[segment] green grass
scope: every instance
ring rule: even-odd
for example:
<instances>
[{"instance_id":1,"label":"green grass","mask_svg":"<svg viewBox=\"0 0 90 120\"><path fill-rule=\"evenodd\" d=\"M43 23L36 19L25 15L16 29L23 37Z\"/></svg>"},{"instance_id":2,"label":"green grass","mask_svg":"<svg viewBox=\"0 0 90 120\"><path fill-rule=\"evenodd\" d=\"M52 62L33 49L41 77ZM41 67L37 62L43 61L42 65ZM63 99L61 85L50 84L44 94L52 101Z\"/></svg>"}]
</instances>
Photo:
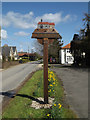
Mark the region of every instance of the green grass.
<instances>
[{"instance_id":1,"label":"green grass","mask_svg":"<svg viewBox=\"0 0 90 120\"><path fill-rule=\"evenodd\" d=\"M32 102L32 100L26 97L16 96L15 97L9 104L5 109L2 115L3 118L47 118L48 111L49 112L53 110L50 109L37 109L37 110L33 108L30 107L30 106ZM21 95L25 95L35 97L33 98L43 97L43 71L41 70L34 73L34 74L30 80L26 83L25 84L21 89L18 94ZM64 99L64 90L62 86L62 83L60 82L58 82L57 86L55 88L56 93L55 96L53 94L49 97L56 97L54 98L58 101L56 102L63 104L63 100L61 99ZM64 118L76 118L76 116L73 111L64 106L62 109L61 117ZM59 81L57 77L55 78Z\"/></svg>"}]
</instances>

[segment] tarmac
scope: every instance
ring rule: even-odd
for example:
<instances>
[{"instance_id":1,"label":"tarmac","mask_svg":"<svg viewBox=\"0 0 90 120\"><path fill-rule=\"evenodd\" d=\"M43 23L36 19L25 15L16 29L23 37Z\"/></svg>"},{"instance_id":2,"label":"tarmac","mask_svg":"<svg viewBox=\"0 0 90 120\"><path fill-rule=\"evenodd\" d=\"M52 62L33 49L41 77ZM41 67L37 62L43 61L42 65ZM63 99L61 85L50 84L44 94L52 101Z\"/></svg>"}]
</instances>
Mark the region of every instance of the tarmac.
<instances>
[{"instance_id":1,"label":"tarmac","mask_svg":"<svg viewBox=\"0 0 90 120\"><path fill-rule=\"evenodd\" d=\"M88 69L86 68L73 68L69 66L65 66L55 65L52 70L55 72L56 72L56 73L58 77L63 83L66 95L66 100L70 106L71 109L73 109L80 119L81 118L88 118Z\"/></svg>"}]
</instances>

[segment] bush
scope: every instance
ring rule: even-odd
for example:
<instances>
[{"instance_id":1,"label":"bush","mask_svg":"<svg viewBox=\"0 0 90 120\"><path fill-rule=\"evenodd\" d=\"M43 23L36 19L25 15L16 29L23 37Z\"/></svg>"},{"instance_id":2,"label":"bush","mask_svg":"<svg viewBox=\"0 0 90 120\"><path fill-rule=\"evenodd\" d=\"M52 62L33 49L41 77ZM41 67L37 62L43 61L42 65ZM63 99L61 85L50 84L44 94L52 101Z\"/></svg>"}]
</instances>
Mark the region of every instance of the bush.
<instances>
[{"instance_id":1,"label":"bush","mask_svg":"<svg viewBox=\"0 0 90 120\"><path fill-rule=\"evenodd\" d=\"M14 57L13 56L12 61L14 61Z\"/></svg>"},{"instance_id":2,"label":"bush","mask_svg":"<svg viewBox=\"0 0 90 120\"><path fill-rule=\"evenodd\" d=\"M6 58L3 54L2 59L2 61L5 62L6 60Z\"/></svg>"},{"instance_id":3,"label":"bush","mask_svg":"<svg viewBox=\"0 0 90 120\"><path fill-rule=\"evenodd\" d=\"M11 57L9 55L8 59L9 63L11 61Z\"/></svg>"},{"instance_id":4,"label":"bush","mask_svg":"<svg viewBox=\"0 0 90 120\"><path fill-rule=\"evenodd\" d=\"M25 63L31 61L27 59L22 59L18 61L20 62L18 63Z\"/></svg>"}]
</instances>

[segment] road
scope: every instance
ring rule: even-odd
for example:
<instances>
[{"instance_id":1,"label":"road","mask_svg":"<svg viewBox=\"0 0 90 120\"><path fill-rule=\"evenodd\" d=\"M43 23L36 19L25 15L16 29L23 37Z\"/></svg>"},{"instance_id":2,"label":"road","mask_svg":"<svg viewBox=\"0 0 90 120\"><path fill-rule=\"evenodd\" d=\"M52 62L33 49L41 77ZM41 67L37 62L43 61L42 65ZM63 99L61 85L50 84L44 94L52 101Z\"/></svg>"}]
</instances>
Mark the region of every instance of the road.
<instances>
[{"instance_id":1,"label":"road","mask_svg":"<svg viewBox=\"0 0 90 120\"><path fill-rule=\"evenodd\" d=\"M3 92L7 91L12 90L19 86L22 81L28 76L28 74L38 69L38 65L39 65L37 61L35 62L30 62L25 64L17 65L14 67L12 67L6 70L2 71L2 90Z\"/></svg>"},{"instance_id":2,"label":"road","mask_svg":"<svg viewBox=\"0 0 90 120\"><path fill-rule=\"evenodd\" d=\"M83 68L78 69L80 68L63 67L54 67L53 69L61 80L63 81L63 83L66 95L66 98L69 104L74 111L75 111L79 118L88 118L88 69L85 68L81 69Z\"/></svg>"},{"instance_id":3,"label":"road","mask_svg":"<svg viewBox=\"0 0 90 120\"><path fill-rule=\"evenodd\" d=\"M33 61L35 62L30 62L23 64L17 65L13 67L11 67L5 70L1 71L0 72L0 78L2 78L2 80L0 80L0 93L14 90L16 88L22 83L29 74L36 70L40 68L39 66L40 66L39 62L37 61ZM2 98L0 94L0 103L2 100Z\"/></svg>"}]
</instances>

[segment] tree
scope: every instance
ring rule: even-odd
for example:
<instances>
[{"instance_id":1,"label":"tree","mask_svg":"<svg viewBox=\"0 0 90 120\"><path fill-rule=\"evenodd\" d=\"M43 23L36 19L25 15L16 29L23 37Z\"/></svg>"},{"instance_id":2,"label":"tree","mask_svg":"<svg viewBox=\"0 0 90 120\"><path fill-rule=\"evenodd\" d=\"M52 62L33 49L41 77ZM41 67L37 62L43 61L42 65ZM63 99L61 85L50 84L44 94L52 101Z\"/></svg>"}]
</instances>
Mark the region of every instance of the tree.
<instances>
[{"instance_id":1,"label":"tree","mask_svg":"<svg viewBox=\"0 0 90 120\"><path fill-rule=\"evenodd\" d=\"M55 39L53 43L49 45L48 52L48 56L49 62L51 57L55 59L58 64L59 60L59 53L60 49L63 44L62 44L61 40Z\"/></svg>"},{"instance_id":2,"label":"tree","mask_svg":"<svg viewBox=\"0 0 90 120\"><path fill-rule=\"evenodd\" d=\"M85 14L85 18L82 20L86 22L84 22L85 28L80 30L80 34L78 35L74 34L73 40L71 42L71 53L73 54L74 58L74 64L77 65L81 64L84 65L90 66L90 62L89 64L90 58L90 30L89 25L90 27L89 22L90 24L90 18L88 14Z\"/></svg>"},{"instance_id":3,"label":"tree","mask_svg":"<svg viewBox=\"0 0 90 120\"><path fill-rule=\"evenodd\" d=\"M48 57L49 61L51 56L52 57L56 59L56 62L59 62L59 51L62 45L63 45L61 41L62 40L59 40L55 39L53 43L48 45ZM40 55L41 56L43 56L43 45L39 44L37 40L34 41L34 46L36 50L36 53Z\"/></svg>"},{"instance_id":4,"label":"tree","mask_svg":"<svg viewBox=\"0 0 90 120\"><path fill-rule=\"evenodd\" d=\"M37 40L34 40L33 45L35 48L36 53L39 54L41 55L39 56L43 56L43 45L40 44L40 42L39 44Z\"/></svg>"}]
</instances>

